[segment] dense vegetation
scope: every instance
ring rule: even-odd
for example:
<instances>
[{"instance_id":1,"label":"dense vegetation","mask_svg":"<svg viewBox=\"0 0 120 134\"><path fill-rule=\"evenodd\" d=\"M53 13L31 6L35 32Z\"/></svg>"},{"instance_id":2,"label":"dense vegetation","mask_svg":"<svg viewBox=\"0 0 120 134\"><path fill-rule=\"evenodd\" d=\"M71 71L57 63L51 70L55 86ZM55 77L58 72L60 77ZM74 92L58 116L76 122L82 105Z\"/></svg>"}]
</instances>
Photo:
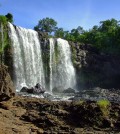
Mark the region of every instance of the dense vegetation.
<instances>
[{"instance_id":1,"label":"dense vegetation","mask_svg":"<svg viewBox=\"0 0 120 134\"><path fill-rule=\"evenodd\" d=\"M5 15L0 15L0 62L2 62L4 49L7 47L8 43L8 33L7 22L11 22L12 23L13 22L13 18L12 14L8 13L8 14L4 16Z\"/></svg>"},{"instance_id":2,"label":"dense vegetation","mask_svg":"<svg viewBox=\"0 0 120 134\"><path fill-rule=\"evenodd\" d=\"M104 52L108 54L116 54L116 55L120 54L120 25L119 21L118 21L114 19L107 20L103 21L101 21L99 26L95 25L92 29L88 30L89 31L83 29L81 26L79 26L75 29L73 29L70 31L64 31L64 29L62 28L58 28L57 26L57 22L54 20L50 18L45 18L41 20L40 20L38 24L34 29L38 31L38 30L42 30L43 31L48 32L49 36L53 35L52 36L57 38L59 37L68 40L68 41L77 42L88 44L91 44L97 48L100 52Z\"/></svg>"},{"instance_id":3,"label":"dense vegetation","mask_svg":"<svg viewBox=\"0 0 120 134\"><path fill-rule=\"evenodd\" d=\"M56 24L57 26L57 23L54 19L50 18L46 17L48 18L44 18L41 20L39 20L38 25L37 24L34 28L34 30L39 31L39 30L43 32L48 32L50 35L53 31L54 33L57 29Z\"/></svg>"},{"instance_id":4,"label":"dense vegetation","mask_svg":"<svg viewBox=\"0 0 120 134\"><path fill-rule=\"evenodd\" d=\"M37 25L33 28L37 31L41 31L46 32L48 33L50 37L62 38L68 40L68 41L84 43L85 44L91 44L95 47L101 52L103 52L109 54L114 54L119 55L120 53L120 21L118 21L114 19L110 19L103 21L102 20L98 26L97 25L93 26L94 27L89 30L85 30L80 26L69 31L65 31L63 28L59 28L57 27L57 23L54 19L50 18L47 17L40 20L39 19L38 25ZM13 15L9 13L8 14L4 16L2 15L0 15L0 55L1 55L4 49L6 42L7 34L6 36L7 30L6 25L8 21L12 23L13 23ZM4 35L4 40L3 38Z\"/></svg>"}]
</instances>

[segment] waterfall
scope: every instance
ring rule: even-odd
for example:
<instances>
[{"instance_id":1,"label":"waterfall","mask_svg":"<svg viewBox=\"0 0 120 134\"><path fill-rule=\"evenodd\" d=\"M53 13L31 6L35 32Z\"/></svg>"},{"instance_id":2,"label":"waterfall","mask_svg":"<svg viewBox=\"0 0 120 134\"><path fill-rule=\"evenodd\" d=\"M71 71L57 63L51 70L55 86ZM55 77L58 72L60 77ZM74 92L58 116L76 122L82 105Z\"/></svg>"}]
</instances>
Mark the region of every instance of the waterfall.
<instances>
[{"instance_id":1,"label":"waterfall","mask_svg":"<svg viewBox=\"0 0 120 134\"><path fill-rule=\"evenodd\" d=\"M17 90L19 91L20 89L20 85L24 83L25 84L29 87L36 85L36 83L40 83L43 87L45 87L45 83L44 74L42 58L41 53L41 45L39 39L38 34L36 31L19 27L16 27L16 28L11 24L9 23L8 25L10 29L9 34L9 38L10 36L12 46L13 46L14 51L13 55L14 55L13 61L14 60L15 78L15 82Z\"/></svg>"},{"instance_id":2,"label":"waterfall","mask_svg":"<svg viewBox=\"0 0 120 134\"><path fill-rule=\"evenodd\" d=\"M75 72L71 59L71 55L70 44L69 46L68 41L64 40L59 38L55 43L54 39L50 39L50 64L49 62L50 68L50 90L52 90L52 88L57 87L61 87L61 90L69 88L74 88L76 84L76 79Z\"/></svg>"},{"instance_id":3,"label":"waterfall","mask_svg":"<svg viewBox=\"0 0 120 134\"><path fill-rule=\"evenodd\" d=\"M2 54L4 47L4 36L3 25L4 24L0 23L0 32L1 36L0 37L1 37L0 42L0 54L1 52L0 59L0 63L1 65L3 58L3 54L5 53Z\"/></svg>"},{"instance_id":4,"label":"waterfall","mask_svg":"<svg viewBox=\"0 0 120 134\"><path fill-rule=\"evenodd\" d=\"M49 41L47 48L48 51L44 51L44 49L40 49L46 47L47 44L42 43L43 47L41 45L38 33L36 31L15 26L9 23L8 26L10 30L9 31L9 35L11 42L12 47L13 45L13 52L14 72L15 76L14 81L17 90L20 91L21 87L23 84L29 86L27 87L32 87L36 85L36 83L40 83L43 87L49 87L48 91L49 90L52 94L52 89L56 87L61 87L61 89L74 88L76 84L76 79L75 72L71 59L71 53L70 46L66 40L60 39L61 38L57 39L50 38ZM48 60L44 58L44 61L42 61L42 53L49 56ZM49 70L43 69L43 62L44 64L44 68L46 68ZM48 64L44 63L48 62Z\"/></svg>"},{"instance_id":5,"label":"waterfall","mask_svg":"<svg viewBox=\"0 0 120 134\"><path fill-rule=\"evenodd\" d=\"M50 70L50 92L52 92L53 84L53 67L54 53L54 39L50 38L52 39L49 39L50 43L50 60L49 64Z\"/></svg>"}]
</instances>

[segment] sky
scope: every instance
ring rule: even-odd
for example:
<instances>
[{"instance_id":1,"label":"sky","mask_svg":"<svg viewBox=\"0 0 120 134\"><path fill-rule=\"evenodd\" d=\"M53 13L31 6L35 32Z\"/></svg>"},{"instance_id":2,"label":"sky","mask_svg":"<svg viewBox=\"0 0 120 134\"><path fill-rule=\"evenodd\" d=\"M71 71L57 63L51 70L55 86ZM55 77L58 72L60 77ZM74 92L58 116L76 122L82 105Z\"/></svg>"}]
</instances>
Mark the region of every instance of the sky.
<instances>
[{"instance_id":1,"label":"sky","mask_svg":"<svg viewBox=\"0 0 120 134\"><path fill-rule=\"evenodd\" d=\"M18 26L21 26L27 28L32 29L37 25L39 20L48 17L52 18L57 21L58 25L56 26L64 28L66 30L70 30L79 26L82 26L85 30L89 30L91 28L95 25L99 25L99 22L102 21L113 18L120 20L120 0L0 0L0 15L5 15L9 13L13 14L14 20L14 24Z\"/></svg>"}]
</instances>

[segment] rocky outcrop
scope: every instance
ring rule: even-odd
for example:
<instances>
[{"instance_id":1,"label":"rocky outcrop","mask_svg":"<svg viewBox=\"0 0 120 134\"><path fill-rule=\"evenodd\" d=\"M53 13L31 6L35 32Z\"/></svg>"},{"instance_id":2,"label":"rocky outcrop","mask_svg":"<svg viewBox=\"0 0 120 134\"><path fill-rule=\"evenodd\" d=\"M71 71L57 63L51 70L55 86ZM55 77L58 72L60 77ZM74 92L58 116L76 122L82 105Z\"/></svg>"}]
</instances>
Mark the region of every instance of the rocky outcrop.
<instances>
[{"instance_id":1,"label":"rocky outcrop","mask_svg":"<svg viewBox=\"0 0 120 134\"><path fill-rule=\"evenodd\" d=\"M120 64L120 60L119 56L102 53L99 52L93 45L77 43L69 42L69 43L71 46L72 54L72 58L74 65L76 69L77 79L77 84L78 90L82 89L86 89L96 87L107 88L120 88ZM49 45L48 34L39 31L38 33L41 44L42 50L42 56L44 63L44 69L46 73L47 74L49 74L50 69L49 68ZM8 66L8 69L11 77L13 81L15 80L15 76L13 70L14 70L13 63L13 49L10 41L8 38L7 44L8 42L6 49L5 47L4 56L4 64ZM45 75L45 80L46 78L47 83L49 83L49 77L48 75Z\"/></svg>"},{"instance_id":2,"label":"rocky outcrop","mask_svg":"<svg viewBox=\"0 0 120 134\"><path fill-rule=\"evenodd\" d=\"M14 66L13 59L13 49L10 43L10 40L9 43L6 47L4 51L4 61L3 61L6 66L8 66L8 71L12 79L13 81L14 79L14 70L13 72L14 69L13 64Z\"/></svg>"},{"instance_id":3,"label":"rocky outcrop","mask_svg":"<svg viewBox=\"0 0 120 134\"><path fill-rule=\"evenodd\" d=\"M91 45L88 44L87 46L86 44L74 43L70 42L72 51L72 56L73 62L77 72L77 81L79 89L95 87L108 88L120 88L120 60L119 56L114 55L110 55L102 53L101 53L95 48Z\"/></svg>"},{"instance_id":4,"label":"rocky outcrop","mask_svg":"<svg viewBox=\"0 0 120 134\"><path fill-rule=\"evenodd\" d=\"M15 96L15 89L12 81L10 76L8 72L8 68L4 65L0 65L0 101L2 101L10 99L10 98Z\"/></svg>"},{"instance_id":5,"label":"rocky outcrop","mask_svg":"<svg viewBox=\"0 0 120 134\"><path fill-rule=\"evenodd\" d=\"M35 87L27 88L28 87L23 87L20 91L20 92L24 92L32 94L38 94L36 95L42 94L46 91L45 90L38 82Z\"/></svg>"},{"instance_id":6,"label":"rocky outcrop","mask_svg":"<svg viewBox=\"0 0 120 134\"><path fill-rule=\"evenodd\" d=\"M54 134L63 133L70 134L91 133L96 133L96 134L100 133L104 134L111 133L116 133L120 131L120 107L119 103L111 103L108 105L103 105L103 107L97 103L93 101L88 101L66 102L62 101L58 102L53 102L42 99L28 97L16 96L8 101L0 103L0 132L4 134L13 133L25 134L29 133L42 134L51 134L56 133Z\"/></svg>"}]
</instances>

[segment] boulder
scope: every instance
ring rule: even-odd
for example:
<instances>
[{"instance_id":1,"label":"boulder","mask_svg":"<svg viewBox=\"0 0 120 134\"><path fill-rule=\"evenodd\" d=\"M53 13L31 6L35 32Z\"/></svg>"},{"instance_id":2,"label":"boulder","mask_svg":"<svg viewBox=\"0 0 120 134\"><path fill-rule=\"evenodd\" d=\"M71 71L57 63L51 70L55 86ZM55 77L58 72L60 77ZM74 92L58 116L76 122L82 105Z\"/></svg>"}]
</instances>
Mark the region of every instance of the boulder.
<instances>
[{"instance_id":1,"label":"boulder","mask_svg":"<svg viewBox=\"0 0 120 134\"><path fill-rule=\"evenodd\" d=\"M46 91L45 90L38 82L35 86L36 87L27 88L29 87L24 87L19 91L21 92L25 92L33 94L42 94Z\"/></svg>"},{"instance_id":2,"label":"boulder","mask_svg":"<svg viewBox=\"0 0 120 134\"><path fill-rule=\"evenodd\" d=\"M46 91L45 90L39 83L37 83L33 90L33 93L36 94L42 94Z\"/></svg>"},{"instance_id":3,"label":"boulder","mask_svg":"<svg viewBox=\"0 0 120 134\"><path fill-rule=\"evenodd\" d=\"M26 87L21 87L23 88L19 91L22 92L28 92L28 88Z\"/></svg>"},{"instance_id":4,"label":"boulder","mask_svg":"<svg viewBox=\"0 0 120 134\"><path fill-rule=\"evenodd\" d=\"M10 76L8 72L8 67L4 65L0 65L0 101L4 101L9 99L15 96L16 93L15 88L12 81Z\"/></svg>"},{"instance_id":5,"label":"boulder","mask_svg":"<svg viewBox=\"0 0 120 134\"><path fill-rule=\"evenodd\" d=\"M64 89L63 93L75 93L75 90L71 88L69 88L65 90Z\"/></svg>"}]
</instances>

